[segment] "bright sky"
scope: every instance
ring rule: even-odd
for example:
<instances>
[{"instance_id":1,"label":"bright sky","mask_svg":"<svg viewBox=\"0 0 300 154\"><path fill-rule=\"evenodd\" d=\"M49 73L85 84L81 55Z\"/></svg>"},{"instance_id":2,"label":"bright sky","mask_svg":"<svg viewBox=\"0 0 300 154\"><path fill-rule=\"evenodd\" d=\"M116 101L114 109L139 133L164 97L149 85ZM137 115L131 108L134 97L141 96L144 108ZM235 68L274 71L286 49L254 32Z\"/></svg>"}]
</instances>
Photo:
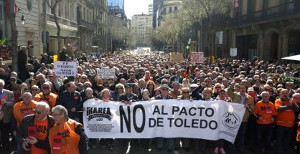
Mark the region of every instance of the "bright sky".
<instances>
[{"instance_id":1,"label":"bright sky","mask_svg":"<svg viewBox=\"0 0 300 154\"><path fill-rule=\"evenodd\" d=\"M136 14L140 14L145 13L143 14L148 14L148 4L153 3L153 0L124 0L125 13L126 13L127 18L131 19L132 16Z\"/></svg>"}]
</instances>

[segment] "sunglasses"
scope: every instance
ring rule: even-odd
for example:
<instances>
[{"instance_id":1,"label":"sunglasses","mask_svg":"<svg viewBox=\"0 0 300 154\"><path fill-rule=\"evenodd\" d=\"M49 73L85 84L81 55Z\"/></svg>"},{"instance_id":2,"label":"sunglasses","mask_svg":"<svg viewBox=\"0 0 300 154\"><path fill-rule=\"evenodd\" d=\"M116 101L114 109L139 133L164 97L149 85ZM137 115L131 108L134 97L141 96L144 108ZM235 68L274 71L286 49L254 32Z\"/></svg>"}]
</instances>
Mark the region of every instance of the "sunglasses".
<instances>
[{"instance_id":1,"label":"sunglasses","mask_svg":"<svg viewBox=\"0 0 300 154\"><path fill-rule=\"evenodd\" d=\"M43 87L43 89L51 89L48 87Z\"/></svg>"},{"instance_id":2,"label":"sunglasses","mask_svg":"<svg viewBox=\"0 0 300 154\"><path fill-rule=\"evenodd\" d=\"M181 92L186 94L190 92Z\"/></svg>"}]
</instances>

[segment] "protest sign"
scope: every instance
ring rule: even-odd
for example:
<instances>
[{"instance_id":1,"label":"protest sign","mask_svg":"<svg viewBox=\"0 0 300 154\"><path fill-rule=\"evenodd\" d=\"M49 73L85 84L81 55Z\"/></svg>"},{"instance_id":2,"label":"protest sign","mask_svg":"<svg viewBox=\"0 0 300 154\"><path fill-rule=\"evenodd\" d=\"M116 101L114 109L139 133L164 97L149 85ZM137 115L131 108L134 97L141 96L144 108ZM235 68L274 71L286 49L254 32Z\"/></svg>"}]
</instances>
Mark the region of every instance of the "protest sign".
<instances>
[{"instance_id":1,"label":"protest sign","mask_svg":"<svg viewBox=\"0 0 300 154\"><path fill-rule=\"evenodd\" d=\"M103 68L99 69L98 67L97 70L97 76L102 79L114 79L115 77L115 69Z\"/></svg>"},{"instance_id":2,"label":"protest sign","mask_svg":"<svg viewBox=\"0 0 300 154\"><path fill-rule=\"evenodd\" d=\"M202 52L191 52L190 57L191 62L194 63L203 63L204 61L204 53Z\"/></svg>"},{"instance_id":3,"label":"protest sign","mask_svg":"<svg viewBox=\"0 0 300 154\"><path fill-rule=\"evenodd\" d=\"M184 59L184 58L182 53L177 53L175 54L171 54L170 57L170 61L174 63L180 62L185 60Z\"/></svg>"},{"instance_id":4,"label":"protest sign","mask_svg":"<svg viewBox=\"0 0 300 154\"><path fill-rule=\"evenodd\" d=\"M77 73L77 64L76 62L62 61L56 61L54 65L54 72L56 76L75 76Z\"/></svg>"},{"instance_id":5,"label":"protest sign","mask_svg":"<svg viewBox=\"0 0 300 154\"><path fill-rule=\"evenodd\" d=\"M84 107L83 120L85 132L89 138L153 138L157 137L172 138L194 138L210 140L215 140L224 139L232 143L234 142L236 136L244 115L245 109L243 105L235 103L230 103L223 101L201 101L179 100L155 100L139 102L136 102L130 105L126 105L119 102L104 102L100 100L91 99L84 102Z\"/></svg>"},{"instance_id":6,"label":"protest sign","mask_svg":"<svg viewBox=\"0 0 300 154\"><path fill-rule=\"evenodd\" d=\"M233 57L237 56L237 48L230 48L230 56Z\"/></svg>"}]
</instances>

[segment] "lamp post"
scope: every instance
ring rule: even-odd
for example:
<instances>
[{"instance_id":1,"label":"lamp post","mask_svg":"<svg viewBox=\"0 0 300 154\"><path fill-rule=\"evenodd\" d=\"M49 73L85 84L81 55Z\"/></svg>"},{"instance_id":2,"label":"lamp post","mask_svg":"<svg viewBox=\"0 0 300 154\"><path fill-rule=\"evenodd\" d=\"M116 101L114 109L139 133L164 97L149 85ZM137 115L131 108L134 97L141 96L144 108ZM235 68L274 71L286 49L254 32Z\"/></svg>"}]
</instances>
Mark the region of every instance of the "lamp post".
<instances>
[{"instance_id":1,"label":"lamp post","mask_svg":"<svg viewBox=\"0 0 300 154\"><path fill-rule=\"evenodd\" d=\"M23 9L22 11L19 7L18 9L19 10L17 11L22 13L21 20L22 25L24 25L26 20L24 16L24 14Z\"/></svg>"}]
</instances>

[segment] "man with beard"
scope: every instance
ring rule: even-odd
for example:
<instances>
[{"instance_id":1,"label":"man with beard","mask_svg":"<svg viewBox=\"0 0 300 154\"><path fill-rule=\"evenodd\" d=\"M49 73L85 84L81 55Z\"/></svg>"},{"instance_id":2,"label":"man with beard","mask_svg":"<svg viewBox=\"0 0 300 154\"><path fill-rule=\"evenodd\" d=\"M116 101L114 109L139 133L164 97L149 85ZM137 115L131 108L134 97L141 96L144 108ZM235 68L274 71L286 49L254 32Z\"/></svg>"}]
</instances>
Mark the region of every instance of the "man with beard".
<instances>
[{"instance_id":1,"label":"man with beard","mask_svg":"<svg viewBox=\"0 0 300 154\"><path fill-rule=\"evenodd\" d=\"M275 106L278 112L278 115L276 120L277 132L277 144L278 142L277 148L278 146L277 152L280 154L287 153L291 153L290 149L291 149L290 144L293 128L295 121L295 116L294 112L298 110L299 109L298 105L294 102L293 101L289 101L289 91L286 89L282 89L280 93L280 98L275 101Z\"/></svg>"}]
</instances>

